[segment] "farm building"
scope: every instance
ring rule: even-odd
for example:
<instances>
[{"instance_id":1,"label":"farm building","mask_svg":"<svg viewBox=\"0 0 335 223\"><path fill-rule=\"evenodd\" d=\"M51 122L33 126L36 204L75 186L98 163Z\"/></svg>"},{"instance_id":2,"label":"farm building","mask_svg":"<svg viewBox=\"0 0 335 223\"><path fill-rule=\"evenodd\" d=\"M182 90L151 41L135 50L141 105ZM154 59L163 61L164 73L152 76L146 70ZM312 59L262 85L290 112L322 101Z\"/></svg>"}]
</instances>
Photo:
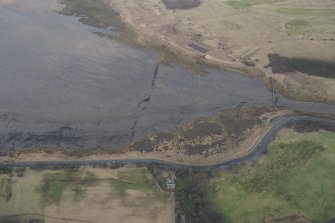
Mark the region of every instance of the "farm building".
<instances>
[{"instance_id":1,"label":"farm building","mask_svg":"<svg viewBox=\"0 0 335 223\"><path fill-rule=\"evenodd\" d=\"M170 190L174 190L176 185L175 186L176 177L174 176L167 179L167 189Z\"/></svg>"}]
</instances>

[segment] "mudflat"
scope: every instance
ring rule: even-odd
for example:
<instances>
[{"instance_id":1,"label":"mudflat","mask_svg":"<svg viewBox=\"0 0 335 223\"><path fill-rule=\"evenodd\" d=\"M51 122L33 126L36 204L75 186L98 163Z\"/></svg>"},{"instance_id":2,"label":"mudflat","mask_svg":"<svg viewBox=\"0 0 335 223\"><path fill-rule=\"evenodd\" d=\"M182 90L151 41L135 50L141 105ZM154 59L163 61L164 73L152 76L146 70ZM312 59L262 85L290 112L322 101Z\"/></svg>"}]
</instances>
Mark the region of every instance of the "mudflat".
<instances>
[{"instance_id":1,"label":"mudflat","mask_svg":"<svg viewBox=\"0 0 335 223\"><path fill-rule=\"evenodd\" d=\"M114 10L105 1L62 1L64 2L33 0L26 2L13 0L0 2L0 26L1 30L0 47L0 105L0 147L4 150L12 149L69 148L95 149L100 148L118 150L149 132L159 132L178 128L181 124L198 117L214 114L223 109L234 108L244 105L272 106L272 94L259 78L251 78L237 73L214 69L207 69L204 75L196 75L184 66L173 63L169 65L164 63L157 65L158 61L154 48L135 46L118 39L120 35L131 38L133 34L127 31ZM333 113L335 109L331 105L302 102L287 99L278 93L278 106L285 106L304 111Z\"/></svg>"}]
</instances>

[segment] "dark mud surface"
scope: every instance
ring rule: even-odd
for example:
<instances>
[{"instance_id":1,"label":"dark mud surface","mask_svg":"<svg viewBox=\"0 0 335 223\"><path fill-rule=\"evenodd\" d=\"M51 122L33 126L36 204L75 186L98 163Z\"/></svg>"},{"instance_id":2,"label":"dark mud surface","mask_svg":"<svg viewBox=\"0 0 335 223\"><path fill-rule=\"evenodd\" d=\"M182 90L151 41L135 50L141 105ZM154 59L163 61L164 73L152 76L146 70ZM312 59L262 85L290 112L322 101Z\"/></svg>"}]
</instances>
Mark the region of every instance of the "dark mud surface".
<instances>
[{"instance_id":1,"label":"dark mud surface","mask_svg":"<svg viewBox=\"0 0 335 223\"><path fill-rule=\"evenodd\" d=\"M144 152L150 152L154 151L164 153L168 150L173 151L181 155L183 154L194 155L194 154L208 156L217 153L222 153L223 151L234 150L239 143L243 142L248 134L247 130L263 123L262 115L277 111L269 107L243 106L243 107L225 110L209 117L196 119L189 122L178 129L170 132L151 134L149 134L129 145L128 149Z\"/></svg>"},{"instance_id":2,"label":"dark mud surface","mask_svg":"<svg viewBox=\"0 0 335 223\"><path fill-rule=\"evenodd\" d=\"M270 61L270 63L268 66L272 68L272 72L275 73L301 72L309 75L325 77L331 78L335 78L335 62L331 62L315 60L304 58L290 58L281 56L277 54L269 54L268 57Z\"/></svg>"},{"instance_id":3,"label":"dark mud surface","mask_svg":"<svg viewBox=\"0 0 335 223\"><path fill-rule=\"evenodd\" d=\"M84 24L77 20L84 18L91 20L99 11L99 4L94 14L68 16L57 13L60 9L55 1L30 0L26 1L13 0L0 3L0 150L42 148L96 148L119 149L148 132L177 129L183 123L197 117L212 115L223 109L238 107L242 105L260 105L271 106L272 96L260 79L246 77L242 75L220 70L208 70L206 75L195 75L184 67L177 65L157 65L156 56L153 49L131 47L96 33L105 33L112 35L121 31L103 24L97 27L95 23ZM304 111L335 113L335 107L330 105L292 101L279 95L278 105L287 106ZM117 22L109 25L114 26Z\"/></svg>"},{"instance_id":4,"label":"dark mud surface","mask_svg":"<svg viewBox=\"0 0 335 223\"><path fill-rule=\"evenodd\" d=\"M162 0L164 4L167 8L172 10L179 9L186 9L198 7L201 4L202 0Z\"/></svg>"}]
</instances>

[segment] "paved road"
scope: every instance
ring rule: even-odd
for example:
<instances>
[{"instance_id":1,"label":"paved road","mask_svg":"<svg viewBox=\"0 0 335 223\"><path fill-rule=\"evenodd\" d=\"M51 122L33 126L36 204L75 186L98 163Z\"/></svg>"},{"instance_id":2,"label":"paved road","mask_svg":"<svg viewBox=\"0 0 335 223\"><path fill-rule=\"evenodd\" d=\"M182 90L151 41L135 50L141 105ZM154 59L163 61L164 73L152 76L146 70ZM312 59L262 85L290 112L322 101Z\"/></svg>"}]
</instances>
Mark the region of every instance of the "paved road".
<instances>
[{"instance_id":1,"label":"paved road","mask_svg":"<svg viewBox=\"0 0 335 223\"><path fill-rule=\"evenodd\" d=\"M270 121L272 128L266 133L260 141L255 147L253 151L248 154L235 159L213 164L205 165L200 165L188 164L176 163L162 160L150 159L140 159L108 160L79 160L57 161L50 161L28 162L16 162L8 163L5 165L16 167L32 167L37 165L52 166L81 166L104 165L104 164L111 165L124 165L128 164L143 165L157 165L162 166L167 168L182 169L193 167L199 168L200 170L205 171L214 168L224 168L238 164L255 158L264 153L268 145L275 136L276 133L282 128L290 124L301 123L315 123L328 126L335 126L335 120L318 118L306 116L281 116L283 117L276 118Z\"/></svg>"}]
</instances>

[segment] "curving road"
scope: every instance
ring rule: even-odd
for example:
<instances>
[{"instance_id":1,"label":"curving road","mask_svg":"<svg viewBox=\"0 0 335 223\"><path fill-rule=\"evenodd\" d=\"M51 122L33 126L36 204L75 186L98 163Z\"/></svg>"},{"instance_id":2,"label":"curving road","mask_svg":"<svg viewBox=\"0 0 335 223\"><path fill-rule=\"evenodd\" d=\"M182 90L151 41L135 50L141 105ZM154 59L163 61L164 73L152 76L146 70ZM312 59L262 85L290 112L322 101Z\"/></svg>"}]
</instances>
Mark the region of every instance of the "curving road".
<instances>
[{"instance_id":1,"label":"curving road","mask_svg":"<svg viewBox=\"0 0 335 223\"><path fill-rule=\"evenodd\" d=\"M212 164L206 165L199 165L178 163L161 160L151 159L142 159L104 160L78 160L56 161L46 161L20 162L4 163L0 164L1 165L5 165L13 167L33 167L37 165L52 166L79 166L106 165L124 165L128 164L143 165L157 165L169 168L178 169L184 169L192 167L196 167L200 170L205 171L214 168L224 168L244 162L255 158L264 153L268 145L275 136L278 131L282 128L290 124L301 123L314 123L329 126L335 126L335 120L319 118L307 116L281 116L283 117L275 118L269 122L272 124L272 128L267 132L253 150L248 154L235 159L230 160L219 163Z\"/></svg>"}]
</instances>

